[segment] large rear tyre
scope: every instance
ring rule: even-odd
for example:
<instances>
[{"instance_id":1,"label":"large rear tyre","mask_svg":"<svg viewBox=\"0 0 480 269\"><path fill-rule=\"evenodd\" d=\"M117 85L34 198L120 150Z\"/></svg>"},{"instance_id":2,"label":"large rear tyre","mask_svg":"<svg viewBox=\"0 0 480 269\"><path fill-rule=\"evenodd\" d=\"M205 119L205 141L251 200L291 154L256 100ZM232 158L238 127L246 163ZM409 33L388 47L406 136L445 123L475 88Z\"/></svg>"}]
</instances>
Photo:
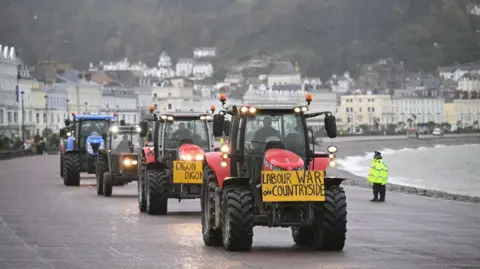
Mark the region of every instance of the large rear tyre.
<instances>
[{"instance_id":1,"label":"large rear tyre","mask_svg":"<svg viewBox=\"0 0 480 269\"><path fill-rule=\"evenodd\" d=\"M333 186L325 191L325 198L322 221L320 225L315 226L316 230L315 235L315 246L324 250L335 251L342 251L345 245L347 227L347 207L345 191L342 187L337 186Z\"/></svg>"},{"instance_id":2,"label":"large rear tyre","mask_svg":"<svg viewBox=\"0 0 480 269\"><path fill-rule=\"evenodd\" d=\"M166 215L168 208L168 190L170 183L169 178L164 171L151 170L147 170L146 177L146 210L149 215Z\"/></svg>"},{"instance_id":3,"label":"large rear tyre","mask_svg":"<svg viewBox=\"0 0 480 269\"><path fill-rule=\"evenodd\" d=\"M99 156L97 159L96 168L96 183L97 195L102 195L104 194L103 189L104 174L107 170L107 164L105 159L103 156Z\"/></svg>"},{"instance_id":4,"label":"large rear tyre","mask_svg":"<svg viewBox=\"0 0 480 269\"><path fill-rule=\"evenodd\" d=\"M137 185L138 183L138 197L139 211L141 212L145 212L147 207L145 190L146 172L146 165L144 161L140 164L141 169L140 170L140 176L139 174Z\"/></svg>"},{"instance_id":5,"label":"large rear tyre","mask_svg":"<svg viewBox=\"0 0 480 269\"><path fill-rule=\"evenodd\" d=\"M253 235L254 200L251 192L247 186L228 186L223 190L222 203L222 238L224 248L229 251L247 251L251 250Z\"/></svg>"},{"instance_id":6,"label":"large rear tyre","mask_svg":"<svg viewBox=\"0 0 480 269\"><path fill-rule=\"evenodd\" d=\"M103 191L103 195L106 197L110 197L112 194L113 189L113 185L111 183L111 174L107 172L105 172L103 176L103 185L102 183Z\"/></svg>"},{"instance_id":7,"label":"large rear tyre","mask_svg":"<svg viewBox=\"0 0 480 269\"><path fill-rule=\"evenodd\" d=\"M315 244L313 234L314 232L312 227L293 227L291 228L292 232L292 237L296 245L301 246L310 246Z\"/></svg>"},{"instance_id":8,"label":"large rear tyre","mask_svg":"<svg viewBox=\"0 0 480 269\"><path fill-rule=\"evenodd\" d=\"M212 169L208 166L205 166L203 173L203 180L201 194L201 203L202 217L201 221L203 238L205 245L210 246L221 246L223 242L222 241L222 230L218 228L215 228L215 190L218 185L216 177Z\"/></svg>"},{"instance_id":9,"label":"large rear tyre","mask_svg":"<svg viewBox=\"0 0 480 269\"><path fill-rule=\"evenodd\" d=\"M81 157L76 154L68 154L63 156L63 173L64 185L67 186L79 186L80 184L80 158Z\"/></svg>"}]
</instances>

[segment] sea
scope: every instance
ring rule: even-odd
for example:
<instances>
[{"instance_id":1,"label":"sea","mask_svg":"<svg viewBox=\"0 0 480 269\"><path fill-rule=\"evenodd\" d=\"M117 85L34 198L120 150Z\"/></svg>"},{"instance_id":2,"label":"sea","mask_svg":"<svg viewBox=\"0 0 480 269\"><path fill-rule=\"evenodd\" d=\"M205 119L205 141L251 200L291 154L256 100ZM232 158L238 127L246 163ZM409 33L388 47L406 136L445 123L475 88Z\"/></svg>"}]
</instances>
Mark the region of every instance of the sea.
<instances>
[{"instance_id":1,"label":"sea","mask_svg":"<svg viewBox=\"0 0 480 269\"><path fill-rule=\"evenodd\" d=\"M480 145L476 144L468 144L466 145L437 145L433 147L406 148L395 150L386 148L381 151L385 162L389 169L389 182L395 184L428 189L443 191L448 193L480 197ZM370 153L360 156L351 156L337 160L338 168L346 171L358 176L365 177L368 173L369 167L372 160L372 154Z\"/></svg>"}]
</instances>

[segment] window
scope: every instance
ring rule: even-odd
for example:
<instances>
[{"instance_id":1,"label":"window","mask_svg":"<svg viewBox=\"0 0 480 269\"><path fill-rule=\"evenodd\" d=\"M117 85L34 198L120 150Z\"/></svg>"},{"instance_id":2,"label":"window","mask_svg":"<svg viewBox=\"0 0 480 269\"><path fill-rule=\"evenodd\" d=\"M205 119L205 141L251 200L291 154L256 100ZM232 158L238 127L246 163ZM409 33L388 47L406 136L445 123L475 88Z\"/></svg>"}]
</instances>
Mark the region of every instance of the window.
<instances>
[{"instance_id":1,"label":"window","mask_svg":"<svg viewBox=\"0 0 480 269\"><path fill-rule=\"evenodd\" d=\"M347 114L349 112L349 108L347 106L346 110Z\"/></svg>"},{"instance_id":2,"label":"window","mask_svg":"<svg viewBox=\"0 0 480 269\"><path fill-rule=\"evenodd\" d=\"M137 121L137 116L136 118L137 115L135 113L134 118L134 123L138 122Z\"/></svg>"},{"instance_id":3,"label":"window","mask_svg":"<svg viewBox=\"0 0 480 269\"><path fill-rule=\"evenodd\" d=\"M16 112L14 112L13 116L14 114L13 118L14 117L13 121L14 123L18 123L18 113Z\"/></svg>"},{"instance_id":4,"label":"window","mask_svg":"<svg viewBox=\"0 0 480 269\"><path fill-rule=\"evenodd\" d=\"M50 116L50 123L54 123L54 113L52 112Z\"/></svg>"},{"instance_id":5,"label":"window","mask_svg":"<svg viewBox=\"0 0 480 269\"><path fill-rule=\"evenodd\" d=\"M199 146L204 149L208 149L209 145L208 135L207 130L207 125L205 121L202 121L198 118L182 118L178 119L174 119L174 121L168 121L165 127L165 148L170 149L174 148L178 148L182 140L191 140L194 144Z\"/></svg>"},{"instance_id":6,"label":"window","mask_svg":"<svg viewBox=\"0 0 480 269\"><path fill-rule=\"evenodd\" d=\"M28 122L31 123L32 121L32 113L33 115L32 111L29 111L28 114Z\"/></svg>"},{"instance_id":7,"label":"window","mask_svg":"<svg viewBox=\"0 0 480 269\"><path fill-rule=\"evenodd\" d=\"M367 110L369 112L371 112L371 108L369 106Z\"/></svg>"},{"instance_id":8,"label":"window","mask_svg":"<svg viewBox=\"0 0 480 269\"><path fill-rule=\"evenodd\" d=\"M39 124L40 122L40 114L38 113L36 113L36 123Z\"/></svg>"},{"instance_id":9,"label":"window","mask_svg":"<svg viewBox=\"0 0 480 269\"><path fill-rule=\"evenodd\" d=\"M3 109L0 109L0 124L3 124L4 120L4 113Z\"/></svg>"},{"instance_id":10,"label":"window","mask_svg":"<svg viewBox=\"0 0 480 269\"><path fill-rule=\"evenodd\" d=\"M170 104L168 104L168 109L172 109L172 105Z\"/></svg>"},{"instance_id":11,"label":"window","mask_svg":"<svg viewBox=\"0 0 480 269\"><path fill-rule=\"evenodd\" d=\"M362 108L359 108L359 112L362 112Z\"/></svg>"},{"instance_id":12,"label":"window","mask_svg":"<svg viewBox=\"0 0 480 269\"><path fill-rule=\"evenodd\" d=\"M12 121L12 116L11 112L7 112L7 119L8 123L11 123Z\"/></svg>"},{"instance_id":13,"label":"window","mask_svg":"<svg viewBox=\"0 0 480 269\"><path fill-rule=\"evenodd\" d=\"M43 113L43 123L46 124L47 122L47 114L45 113Z\"/></svg>"},{"instance_id":14,"label":"window","mask_svg":"<svg viewBox=\"0 0 480 269\"><path fill-rule=\"evenodd\" d=\"M375 108L373 106L371 109L371 112L375 112Z\"/></svg>"}]
</instances>

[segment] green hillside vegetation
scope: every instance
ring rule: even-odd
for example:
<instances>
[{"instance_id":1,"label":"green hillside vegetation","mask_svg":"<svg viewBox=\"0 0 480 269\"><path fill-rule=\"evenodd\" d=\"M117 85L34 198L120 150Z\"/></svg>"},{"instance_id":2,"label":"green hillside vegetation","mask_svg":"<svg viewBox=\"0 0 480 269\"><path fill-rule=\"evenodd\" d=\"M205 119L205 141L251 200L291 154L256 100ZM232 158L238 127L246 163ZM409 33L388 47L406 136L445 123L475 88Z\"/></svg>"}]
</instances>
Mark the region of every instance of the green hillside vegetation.
<instances>
[{"instance_id":1,"label":"green hillside vegetation","mask_svg":"<svg viewBox=\"0 0 480 269\"><path fill-rule=\"evenodd\" d=\"M288 58L299 62L303 73L325 77L348 69L355 73L358 65L371 62L382 57L392 57L398 61L403 61L410 70L434 70L437 66L480 60L480 17L468 15L467 6L479 1L457 0L247 0L43 0L7 0L7 7L0 10L0 44L21 46L23 58L32 61L48 59L66 61L85 67L90 61L128 59L139 60L153 64L162 50L166 50L174 57L191 57L193 48L197 46L217 46L219 56L216 62L231 63L264 54Z\"/></svg>"}]
</instances>

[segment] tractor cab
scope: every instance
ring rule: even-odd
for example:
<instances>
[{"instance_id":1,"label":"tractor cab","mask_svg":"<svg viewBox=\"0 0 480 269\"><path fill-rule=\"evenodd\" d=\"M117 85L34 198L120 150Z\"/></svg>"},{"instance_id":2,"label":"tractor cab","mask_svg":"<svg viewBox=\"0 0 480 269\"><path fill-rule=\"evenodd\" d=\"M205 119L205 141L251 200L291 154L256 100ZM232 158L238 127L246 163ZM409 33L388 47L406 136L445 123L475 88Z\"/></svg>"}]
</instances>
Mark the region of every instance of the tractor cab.
<instances>
[{"instance_id":1,"label":"tractor cab","mask_svg":"<svg viewBox=\"0 0 480 269\"><path fill-rule=\"evenodd\" d=\"M115 119L115 115L93 115L87 114L77 115L73 112L72 119L65 119L65 127L60 130L60 136L63 140L60 157L61 161L61 175L64 179L66 185L78 185L80 180L79 176L80 172L86 172L90 174L95 174L95 159L98 155L100 150L105 149L105 140L111 124Z\"/></svg>"},{"instance_id":2,"label":"tractor cab","mask_svg":"<svg viewBox=\"0 0 480 269\"><path fill-rule=\"evenodd\" d=\"M251 248L253 226L282 227L291 227L294 240L298 245L310 245L323 249L342 250L344 245L345 235L343 231L345 227L343 207L344 199L344 192L340 185L343 179L325 177L326 168L335 164L336 146L331 146L324 152L316 152L315 148L313 132L307 128L306 119L323 115L326 132L330 138L336 137L336 120L330 111L309 113L309 106L312 99L309 93L306 97L307 104L285 103L266 104L262 103L252 103L239 106L225 107L226 99L222 93L220 100L225 108L213 117L213 135L219 137L226 133L229 137L229 142L222 145L219 152L206 153L202 190L202 225L205 245L216 245L223 244L227 250L247 250ZM339 202L340 212L333 212L335 218L325 215L332 208L336 209ZM225 119L226 114L231 116L231 121ZM334 223L325 223L325 221L334 221ZM326 234L330 233L331 239ZM336 219L338 213L340 218Z\"/></svg>"},{"instance_id":3,"label":"tractor cab","mask_svg":"<svg viewBox=\"0 0 480 269\"><path fill-rule=\"evenodd\" d=\"M214 142L211 129L208 127L212 119L211 113L191 112L184 112L178 111L155 116L158 120L154 122L154 132L153 147L147 148L144 154L146 158L146 171L139 184L139 206L141 211L146 211L150 214L167 214L167 198L186 199L193 199L200 198L200 186L202 181L203 161L205 152L214 151ZM141 123L141 136L145 137L149 128L147 121Z\"/></svg>"},{"instance_id":4,"label":"tractor cab","mask_svg":"<svg viewBox=\"0 0 480 269\"><path fill-rule=\"evenodd\" d=\"M97 159L96 169L97 185L97 195L111 196L113 186L123 186L133 181L137 181L138 177L140 161L137 153L141 147L139 136L140 130L140 126L126 124L124 120L122 120L119 125L114 125L110 127L107 138L105 150L101 151L100 155Z\"/></svg>"}]
</instances>

